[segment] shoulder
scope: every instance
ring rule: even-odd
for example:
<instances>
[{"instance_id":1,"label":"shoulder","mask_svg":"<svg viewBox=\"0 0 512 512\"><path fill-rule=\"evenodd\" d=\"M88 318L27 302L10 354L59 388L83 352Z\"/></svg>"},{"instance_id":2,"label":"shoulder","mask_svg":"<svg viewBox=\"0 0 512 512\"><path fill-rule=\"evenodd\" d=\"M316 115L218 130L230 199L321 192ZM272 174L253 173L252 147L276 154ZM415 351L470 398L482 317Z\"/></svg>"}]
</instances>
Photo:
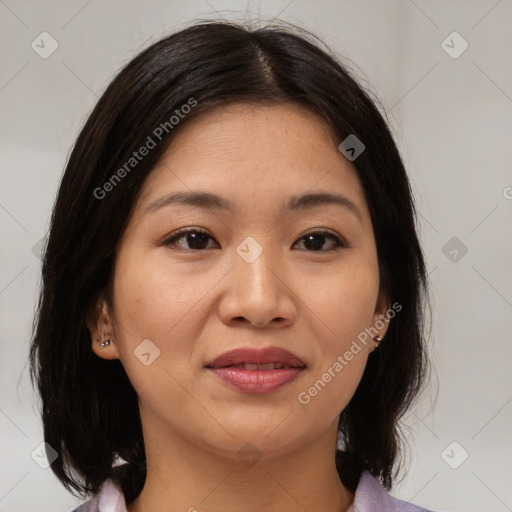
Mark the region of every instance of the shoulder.
<instances>
[{"instance_id":1,"label":"shoulder","mask_svg":"<svg viewBox=\"0 0 512 512\"><path fill-rule=\"evenodd\" d=\"M127 512L124 496L121 489L110 479L107 479L103 484L99 493L90 500L73 509L71 512Z\"/></svg>"},{"instance_id":2,"label":"shoulder","mask_svg":"<svg viewBox=\"0 0 512 512\"><path fill-rule=\"evenodd\" d=\"M379 483L368 471L364 471L361 476L355 495L354 502L347 512L433 512L424 508L398 499L393 497L385 491Z\"/></svg>"}]
</instances>

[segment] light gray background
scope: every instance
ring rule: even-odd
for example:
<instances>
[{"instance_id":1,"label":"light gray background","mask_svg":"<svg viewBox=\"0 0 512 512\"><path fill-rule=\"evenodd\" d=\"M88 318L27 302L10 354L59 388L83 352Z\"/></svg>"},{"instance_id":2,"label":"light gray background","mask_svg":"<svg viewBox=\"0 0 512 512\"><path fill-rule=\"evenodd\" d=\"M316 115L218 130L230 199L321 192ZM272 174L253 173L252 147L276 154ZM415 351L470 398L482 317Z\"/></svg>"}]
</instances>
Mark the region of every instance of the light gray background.
<instances>
[{"instance_id":1,"label":"light gray background","mask_svg":"<svg viewBox=\"0 0 512 512\"><path fill-rule=\"evenodd\" d=\"M406 476L393 494L439 511L512 511L512 389L510 372L512 319L511 231L512 195L512 73L510 62L512 43L512 0L450 1L375 1L286 0L251 2L200 0L185 2L158 0L137 3L124 1L26 1L0 0L0 38L1 172L0 205L1 253L0 280L1 391L0 400L0 511L66 511L79 503L64 490L49 469L41 469L30 456L42 440L42 430L25 366L41 264L33 249L46 232L58 181L78 130L108 82L126 61L151 42L198 19L225 17L231 19L279 17L310 29L359 67L358 75L382 101L411 177L417 200L434 301L431 347L438 380L437 401L435 383L417 408L408 416L412 461ZM30 47L44 30L50 33L60 46L45 60ZM456 36L443 41L456 30L470 46L456 59L444 51L459 52L464 42ZM442 249L453 236L459 238L459 247ZM456 470L451 467L461 463L466 451L470 456ZM463 256L460 243L468 248Z\"/></svg>"}]
</instances>

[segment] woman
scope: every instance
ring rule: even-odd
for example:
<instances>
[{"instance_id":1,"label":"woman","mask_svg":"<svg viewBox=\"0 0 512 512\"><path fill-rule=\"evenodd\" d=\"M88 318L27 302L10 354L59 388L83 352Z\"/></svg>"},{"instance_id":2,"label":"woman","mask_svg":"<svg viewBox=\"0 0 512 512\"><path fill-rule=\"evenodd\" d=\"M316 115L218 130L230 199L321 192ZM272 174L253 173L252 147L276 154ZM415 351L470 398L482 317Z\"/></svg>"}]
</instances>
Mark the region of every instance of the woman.
<instances>
[{"instance_id":1,"label":"woman","mask_svg":"<svg viewBox=\"0 0 512 512\"><path fill-rule=\"evenodd\" d=\"M45 440L59 455L50 467L69 491L92 497L79 511L311 511L426 510L397 500L388 494L398 474L400 450L399 420L421 390L427 366L424 344L423 321L427 283L424 259L416 234L414 205L406 172L386 124L375 105L340 63L311 41L307 33L270 26L256 30L222 21L195 24L152 45L125 66L106 90L79 135L66 168L55 205L43 268L43 284L31 352L32 374L41 395Z\"/></svg>"}]
</instances>

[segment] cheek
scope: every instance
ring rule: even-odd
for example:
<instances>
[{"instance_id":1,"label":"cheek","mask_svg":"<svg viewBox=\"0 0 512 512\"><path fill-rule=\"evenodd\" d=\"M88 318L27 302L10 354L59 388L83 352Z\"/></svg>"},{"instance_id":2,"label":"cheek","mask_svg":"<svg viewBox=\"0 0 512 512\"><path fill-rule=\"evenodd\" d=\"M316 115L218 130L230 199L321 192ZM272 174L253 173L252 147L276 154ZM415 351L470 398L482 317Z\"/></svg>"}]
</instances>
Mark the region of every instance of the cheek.
<instances>
[{"instance_id":1,"label":"cheek","mask_svg":"<svg viewBox=\"0 0 512 512\"><path fill-rule=\"evenodd\" d=\"M367 359L367 354L362 350L357 354L352 356L350 361L345 360L343 354L329 361L318 373L312 372L312 378L298 390L296 398L297 407L303 412L296 417L307 423L309 418L316 418L315 423L322 421L327 425L334 421L345 408L353 396L362 377Z\"/></svg>"},{"instance_id":2,"label":"cheek","mask_svg":"<svg viewBox=\"0 0 512 512\"><path fill-rule=\"evenodd\" d=\"M369 338L364 332L372 323L378 292L378 269L372 264L347 267L337 273L332 274L329 280L319 280L308 292L308 309L314 313L307 316L315 323L310 332L318 334L316 338L317 348L315 361L310 370L310 377L304 384L297 397L299 403L319 412L329 410L338 415L347 404L358 386L366 364L370 347Z\"/></svg>"},{"instance_id":3,"label":"cheek","mask_svg":"<svg viewBox=\"0 0 512 512\"><path fill-rule=\"evenodd\" d=\"M114 285L115 334L120 353L119 358L132 384L143 403L157 403L161 398L173 396L173 402L178 402L182 392L179 385L172 377L175 373L171 361L179 361L181 367L189 358L190 348L189 337L180 336L184 328L190 327L187 323L187 315L190 311L191 303L197 302L201 296L200 286L192 286L178 273L172 273L148 258L146 253L133 250L129 253L120 254L116 268Z\"/></svg>"},{"instance_id":4,"label":"cheek","mask_svg":"<svg viewBox=\"0 0 512 512\"><path fill-rule=\"evenodd\" d=\"M379 283L378 270L377 266L369 263L342 267L338 272L334 271L321 279L315 279L315 286L307 287L305 296L308 307L313 313L310 318L315 318L330 351L335 350L341 350L363 331L372 324L377 300Z\"/></svg>"},{"instance_id":5,"label":"cheek","mask_svg":"<svg viewBox=\"0 0 512 512\"><path fill-rule=\"evenodd\" d=\"M133 246L129 252L119 254L114 283L114 305L116 324L116 336L119 346L121 361L135 387L144 387L157 377L152 371L156 368L172 370L172 374L184 381L188 378L186 369L197 364L196 346L194 340L200 339L206 320L211 312L208 297L209 290L213 291L219 280L219 274L224 274L226 270L217 268L214 272L197 274L197 266L170 264L164 253L153 257L143 250L135 250ZM142 342L149 339L156 346L155 353L159 354L153 365L146 367L136 357ZM164 374L157 378L168 381L170 375Z\"/></svg>"},{"instance_id":6,"label":"cheek","mask_svg":"<svg viewBox=\"0 0 512 512\"><path fill-rule=\"evenodd\" d=\"M114 290L116 318L121 325L130 326L126 329L129 338L149 338L153 337L160 340L184 318L192 305L198 303L204 293L204 284L196 282L188 276L161 264L158 260L152 260L142 251L138 252L134 251L129 257L120 258L116 271Z\"/></svg>"}]
</instances>

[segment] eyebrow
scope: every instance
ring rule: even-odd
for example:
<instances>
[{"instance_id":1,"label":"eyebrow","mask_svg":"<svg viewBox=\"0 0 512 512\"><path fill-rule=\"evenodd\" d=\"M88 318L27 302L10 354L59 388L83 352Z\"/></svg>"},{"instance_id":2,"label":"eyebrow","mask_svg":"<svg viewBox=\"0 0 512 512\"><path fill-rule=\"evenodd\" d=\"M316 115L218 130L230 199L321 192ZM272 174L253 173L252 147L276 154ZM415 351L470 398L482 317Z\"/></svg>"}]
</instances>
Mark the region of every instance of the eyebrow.
<instances>
[{"instance_id":1,"label":"eyebrow","mask_svg":"<svg viewBox=\"0 0 512 512\"><path fill-rule=\"evenodd\" d=\"M152 202L146 209L144 213L152 213L159 209L173 205L187 205L203 209L208 209L223 210L232 214L236 209L235 204L230 200L224 197L208 192L200 191L181 191L168 194ZM291 196L288 201L282 208L286 210L294 211L299 210L307 210L321 206L332 205L336 205L341 207L358 218L362 222L362 214L360 209L347 197L341 194L324 191L314 193L307 193L300 195Z\"/></svg>"}]
</instances>

